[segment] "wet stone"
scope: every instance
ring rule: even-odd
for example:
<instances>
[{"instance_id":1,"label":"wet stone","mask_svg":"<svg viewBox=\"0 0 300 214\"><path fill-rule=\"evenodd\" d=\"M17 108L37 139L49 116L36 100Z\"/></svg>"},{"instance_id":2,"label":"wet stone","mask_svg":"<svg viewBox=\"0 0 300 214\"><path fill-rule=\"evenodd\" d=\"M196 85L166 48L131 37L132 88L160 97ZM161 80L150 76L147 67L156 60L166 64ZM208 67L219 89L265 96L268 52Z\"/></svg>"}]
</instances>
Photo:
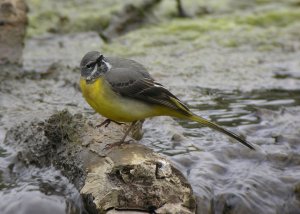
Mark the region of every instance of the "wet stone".
<instances>
[{"instance_id":1,"label":"wet stone","mask_svg":"<svg viewBox=\"0 0 300 214\"><path fill-rule=\"evenodd\" d=\"M102 213L112 209L121 210L137 210L146 211L157 210L157 213L165 213L165 211L171 209L173 213L195 213L196 207L192 189L190 185L181 173L166 159L144 146L135 142L127 143L111 149L103 149L109 144L115 142L115 138L103 135L107 130L112 129L110 133L115 133L116 138L121 137L123 127L119 125L113 125L99 130L96 126L88 124L97 122L78 114L73 115L66 110L55 113L43 121L37 120L25 122L21 125L17 125L8 131L4 142L5 144L18 150L18 161L26 165L33 165L43 168L51 165L60 170L79 191L83 198L85 206L89 213Z\"/></svg>"}]
</instances>

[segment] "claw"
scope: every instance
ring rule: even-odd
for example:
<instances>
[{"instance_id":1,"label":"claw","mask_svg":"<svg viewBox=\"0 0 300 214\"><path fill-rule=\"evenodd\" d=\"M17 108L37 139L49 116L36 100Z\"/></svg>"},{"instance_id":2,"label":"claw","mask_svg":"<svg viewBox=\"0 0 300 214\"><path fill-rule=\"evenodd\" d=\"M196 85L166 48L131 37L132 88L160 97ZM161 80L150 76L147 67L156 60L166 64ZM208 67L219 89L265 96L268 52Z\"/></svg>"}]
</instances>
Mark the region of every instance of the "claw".
<instances>
[{"instance_id":1,"label":"claw","mask_svg":"<svg viewBox=\"0 0 300 214\"><path fill-rule=\"evenodd\" d=\"M99 128L103 126L104 124L105 127L109 127L108 126L111 122L111 120L109 119L104 120L101 124L95 126L97 127L95 128Z\"/></svg>"},{"instance_id":2,"label":"claw","mask_svg":"<svg viewBox=\"0 0 300 214\"><path fill-rule=\"evenodd\" d=\"M111 122L113 122L119 125L121 125L125 123L115 121L113 120L108 119L104 120L101 124L95 126L97 127L95 128L99 128L103 126L104 125L106 129L108 127Z\"/></svg>"},{"instance_id":3,"label":"claw","mask_svg":"<svg viewBox=\"0 0 300 214\"><path fill-rule=\"evenodd\" d=\"M107 144L104 149L105 150L107 150L113 148L113 147L122 145L124 143L129 143L130 141L130 140L126 142L125 141L126 138L136 123L138 121L134 121L127 130L121 140L117 142L111 144Z\"/></svg>"},{"instance_id":4,"label":"claw","mask_svg":"<svg viewBox=\"0 0 300 214\"><path fill-rule=\"evenodd\" d=\"M103 150L109 150L117 146L121 146L123 144L131 142L129 141L124 142L126 141L123 142L119 141L114 143L108 144L106 145Z\"/></svg>"}]
</instances>

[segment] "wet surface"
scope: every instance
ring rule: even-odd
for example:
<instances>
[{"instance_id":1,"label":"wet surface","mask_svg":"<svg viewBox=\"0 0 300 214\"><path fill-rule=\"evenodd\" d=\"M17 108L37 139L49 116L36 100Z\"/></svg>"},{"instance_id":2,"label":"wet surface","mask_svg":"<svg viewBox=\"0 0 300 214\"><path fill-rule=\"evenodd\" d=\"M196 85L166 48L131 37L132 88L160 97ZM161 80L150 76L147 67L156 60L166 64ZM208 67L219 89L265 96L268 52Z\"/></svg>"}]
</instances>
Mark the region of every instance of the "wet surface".
<instances>
[{"instance_id":1,"label":"wet surface","mask_svg":"<svg viewBox=\"0 0 300 214\"><path fill-rule=\"evenodd\" d=\"M193 111L247 137L249 141L259 146L259 150L255 152L251 151L223 135L209 129L201 127L193 122L177 120L162 117L147 120L144 126L145 135L141 142L158 152L170 157L190 181L195 193L199 198L200 211L206 213L213 209L217 213L227 209L237 213L296 213L300 206L297 194L300 176L299 159L300 107L299 90L276 89L247 91L227 90L220 90L179 84L172 89ZM21 87L31 86L25 91L15 91L3 97L5 101L2 107L1 120L4 128L2 138L5 131L19 118L30 119L33 111L36 117L42 117L54 110L65 108L75 111L81 111L92 112L82 99L80 94L73 85L78 75L74 71L62 66L67 73L59 76L56 81L46 78L39 81L28 79L17 86ZM14 180L11 185L5 180L5 176L11 177L11 173L7 173L6 157L1 159L2 177L4 186L1 192L2 196L7 199L19 197L11 208L6 206L7 201L1 204L3 212L10 213L16 205L23 207L25 213L31 213L29 204L38 203L43 210L51 209L52 203L56 205L57 213L67 213L78 212L82 207L72 206L79 193L65 180L59 182L45 171L24 169L16 172L26 175L23 181ZM178 76L169 75L161 79L163 83L167 78L173 86ZM8 82L6 88L12 88L17 81L13 80ZM27 202L23 198L28 198L27 193L33 199ZM45 184L47 193L40 187ZM61 186L68 191L61 193ZM43 200L52 202L43 205ZM32 95L28 97L28 89ZM16 154L12 150L12 158ZM12 109L11 101L15 103ZM48 108L47 113L42 109ZM25 114L24 105L28 114ZM191 94L185 93L191 90ZM45 95L51 93L51 97Z\"/></svg>"},{"instance_id":2,"label":"wet surface","mask_svg":"<svg viewBox=\"0 0 300 214\"><path fill-rule=\"evenodd\" d=\"M1 163L0 169L1 171L0 196L1 200L0 207L1 213L28 213L36 214L43 213L47 214L54 213L67 213L72 214L85 213L79 192L76 189L73 184L57 170L52 167L46 168L39 168L32 166L26 166L17 161L17 156L16 151L8 147L3 148L2 145L0 157Z\"/></svg>"},{"instance_id":3,"label":"wet surface","mask_svg":"<svg viewBox=\"0 0 300 214\"><path fill-rule=\"evenodd\" d=\"M214 91L210 101L211 105L203 104L203 101L196 101L188 102L193 111L245 136L251 142L258 145L258 150L254 152L220 134L206 128L202 128L193 122L183 121L171 121L171 125L161 125L163 120L159 119L153 119L146 122L145 127L146 131L142 142L159 152L171 157L189 179L196 193L202 200L206 200L206 207L199 208L205 214L209 208L220 214L225 209L238 213L298 213L300 204L296 192L300 176L299 157L300 147L300 122L299 91L271 90L273 91L259 91L243 94L235 92L223 94ZM175 137L179 132L182 137ZM169 136L163 139L159 136ZM178 129L178 124L183 127Z\"/></svg>"},{"instance_id":4,"label":"wet surface","mask_svg":"<svg viewBox=\"0 0 300 214\"><path fill-rule=\"evenodd\" d=\"M300 203L300 63L299 21L295 18L300 10L294 4L281 1L256 9L260 15L251 16L251 6L255 3L241 4L235 15L225 15L233 9L217 5L212 2L208 6L213 14L222 11L223 17L204 18L179 20L130 33L109 44L104 44L96 33L41 36L27 40L24 52L24 76L20 78L7 78L0 84L0 142L4 139L5 133L9 128L24 120L30 120L35 117L42 119L55 111L66 108L71 112L85 113L91 117L98 117L82 99L77 83L79 76L77 62L88 50L101 49L108 55L117 55L137 60L146 66L154 77L162 83L190 107L192 111L246 137L251 142L257 145L257 151L252 151L221 134L192 122L162 117L146 120L144 127L144 137L140 142L171 159L189 180L198 198L199 213L299 213ZM32 213L29 204L38 203L46 210L55 204L58 213L75 213L81 211L79 196L74 187L54 169L38 169L22 165L14 172L9 171L10 165L16 163L17 151L0 146L0 190L0 209L1 213L9 213L18 206L22 206L25 213ZM292 11L287 13L276 10L277 4ZM249 13L247 17L243 17L244 10ZM9 200L16 203L8 207ZM279 19L286 16L288 21Z\"/></svg>"},{"instance_id":5,"label":"wet surface","mask_svg":"<svg viewBox=\"0 0 300 214\"><path fill-rule=\"evenodd\" d=\"M299 91L274 90L266 91L257 91L249 93L233 92L224 93L224 92L213 90L203 89L198 92L204 95L201 100L186 100L186 102L192 111L199 115L201 115L223 126L238 132L243 135L251 138L252 135L258 137L256 133L252 133L257 126L257 132L265 114L277 115L288 110L295 106L299 106L300 102ZM207 128L201 128L201 126L194 122L178 120L172 122L173 126L177 126L177 122L183 128L170 127L169 129L174 128L174 131L194 139L207 136L206 132L212 132L210 137L219 137L227 142L232 140L231 139L227 139L220 134L210 130ZM168 148L173 149L172 145L169 145L169 139L165 139L166 141L165 145L156 142L150 143L158 152L168 153ZM147 138L148 130L144 136L145 143L153 137L152 133L156 133L160 136L164 136L162 131L160 134L161 128L153 129L156 125L151 124L152 130L148 132L152 137ZM146 123L146 127L151 121L160 123L162 119L153 119ZM293 122L297 124L297 120ZM284 112L282 117L284 119ZM183 137L178 140L184 139Z\"/></svg>"}]
</instances>

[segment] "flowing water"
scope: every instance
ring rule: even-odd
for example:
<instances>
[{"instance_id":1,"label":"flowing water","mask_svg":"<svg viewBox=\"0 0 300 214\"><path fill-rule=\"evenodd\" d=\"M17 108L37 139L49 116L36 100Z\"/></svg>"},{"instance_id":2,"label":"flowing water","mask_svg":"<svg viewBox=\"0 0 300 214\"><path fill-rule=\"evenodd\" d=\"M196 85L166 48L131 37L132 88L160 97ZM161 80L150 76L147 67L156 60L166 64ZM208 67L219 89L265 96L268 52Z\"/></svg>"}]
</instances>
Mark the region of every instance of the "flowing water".
<instances>
[{"instance_id":1,"label":"flowing water","mask_svg":"<svg viewBox=\"0 0 300 214\"><path fill-rule=\"evenodd\" d=\"M160 117L147 120L144 126L145 133L141 142L158 152L170 157L192 184L193 190L202 202L199 207L204 213L213 210L217 213L225 210L236 209L245 213L271 213L299 213L299 201L300 159L299 152L300 126L299 122L300 114L300 91L275 90L259 91L244 93L237 91L222 91L196 88L197 92L202 96L185 101L193 112L210 119L225 127L243 135L251 142L258 145L259 149L254 152L233 140L219 133L200 126L195 122L176 120L166 117ZM31 206L38 206L42 210L35 210L35 212L53 213L54 208L56 213L78 213L82 209L79 194L71 184L57 171L51 168L42 170L32 167L15 169L13 177L6 178L11 162L15 152L6 147L7 151L1 150L1 161L2 181L0 197L6 200L0 202L0 209L7 213L15 213L16 204L22 205L28 203L23 209L24 213L32 213ZM15 201L11 206L7 206L11 201Z\"/></svg>"},{"instance_id":2,"label":"flowing water","mask_svg":"<svg viewBox=\"0 0 300 214\"><path fill-rule=\"evenodd\" d=\"M250 93L211 91L207 88L199 91L201 95L210 94L210 98L186 100L192 110L196 113L212 120L225 127L243 135L251 142L257 145L257 151L252 151L231 139L207 128L203 128L194 122L186 121L170 121L171 125L161 125L165 119L157 118L146 122L146 132L142 142L157 151L171 157L192 184L194 192L204 201L200 209L204 213L211 209L217 213L231 213L230 211L237 213L300 213L299 192L300 168L299 164L300 158L299 152L300 148L300 91L273 90L263 91L255 91Z\"/></svg>"},{"instance_id":3,"label":"flowing water","mask_svg":"<svg viewBox=\"0 0 300 214\"><path fill-rule=\"evenodd\" d=\"M0 169L1 173L0 180L0 196L1 200L0 205L0 209L1 213L8 214L26 213L27 214L41 214L39 213L50 214L55 213L60 214L69 213L67 214L84 213L84 210L81 198L79 193L73 185L57 170L52 167L44 168L40 168L32 166L26 166L16 161L17 157L17 152L9 147L2 146L0 153Z\"/></svg>"},{"instance_id":4,"label":"flowing water","mask_svg":"<svg viewBox=\"0 0 300 214\"><path fill-rule=\"evenodd\" d=\"M299 53L295 45L295 50L287 53L281 50L262 52L243 47L239 49L221 48L205 48L193 47L189 41L182 40L162 47L148 47L146 56L142 54L133 58L150 67L152 74L190 107L192 111L246 137L251 142L257 146L257 151L252 151L224 135L201 126L195 122L176 120L166 117L160 117L147 120L144 125L144 137L140 142L169 157L189 180L198 199L199 213L260 213L264 214L283 213L300 213L300 115ZM76 87L79 76L78 63L83 54L89 50L100 50L102 42L96 33L52 36L27 41L24 56L26 69L37 71L48 69L48 76L40 78L8 79L1 83L0 124L0 139L2 143L6 131L16 123L66 108L75 112L92 111L84 101ZM1 145L0 154L0 213L13 213L18 206L23 213L33 213L31 208L39 205L43 213L65 213L79 213L83 210L78 191L58 172L52 168L42 170L32 166L12 165L17 163L17 151ZM55 60L70 66L52 73L48 67ZM130 41L130 36L122 45L134 46L136 41ZM222 84L225 77L227 82ZM173 49L168 49L173 45Z\"/></svg>"},{"instance_id":5,"label":"flowing water","mask_svg":"<svg viewBox=\"0 0 300 214\"><path fill-rule=\"evenodd\" d=\"M96 32L85 33L73 33L89 30L100 30L101 26L107 25L111 17L109 13L123 7L124 1L44 1L28 0L31 11L29 15L29 36L41 32L71 32L74 34L40 36L35 39L27 39L24 54L24 69L36 72L48 70L45 79L32 79L4 80L0 86L0 143L4 138L5 132L16 123L66 108L74 112L91 111L90 107L84 102L79 91L75 89L79 76L78 63L85 52L93 50L103 50L106 54L122 56L135 59L145 65L156 79L162 83L190 107L192 111L225 127L243 136L257 147L257 151L252 151L236 141L208 128L202 127L195 122L179 120L166 117L159 117L147 120L144 124L144 138L139 142L170 158L190 182L197 198L198 209L199 213L248 214L299 214L300 210L300 39L299 0L271 1L258 1L223 0L213 1L191 0L182 1L184 7L188 13L196 15L191 19L176 19L175 1L161 1L161 7L156 7L153 13L157 15L152 20L154 28L147 26L140 30L133 31L105 45ZM17 163L17 150L0 145L0 213L13 213L18 206L21 213L33 213L31 207L40 207L43 213L79 213L83 210L78 191L58 172L52 168L40 170L32 166L12 165ZM68 66L58 71L51 65L54 61ZM115 7L115 2L123 2Z\"/></svg>"}]
</instances>

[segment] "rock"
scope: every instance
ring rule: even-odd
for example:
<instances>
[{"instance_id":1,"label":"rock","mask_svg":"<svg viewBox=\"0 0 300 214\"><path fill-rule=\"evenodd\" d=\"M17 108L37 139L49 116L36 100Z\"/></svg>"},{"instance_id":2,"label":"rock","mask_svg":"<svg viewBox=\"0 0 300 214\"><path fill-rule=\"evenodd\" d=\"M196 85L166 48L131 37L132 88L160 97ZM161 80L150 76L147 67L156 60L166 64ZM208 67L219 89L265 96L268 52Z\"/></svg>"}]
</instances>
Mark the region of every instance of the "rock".
<instances>
[{"instance_id":1,"label":"rock","mask_svg":"<svg viewBox=\"0 0 300 214\"><path fill-rule=\"evenodd\" d=\"M0 0L0 64L13 63L21 64L22 59L22 53L24 42L25 33L27 24L27 7L24 0Z\"/></svg>"},{"instance_id":2,"label":"rock","mask_svg":"<svg viewBox=\"0 0 300 214\"><path fill-rule=\"evenodd\" d=\"M129 31L136 29L144 24L144 23L149 21L149 18L152 11L161 1L162 0L145 0L147 1L143 1L140 5L128 4L125 5L122 11L121 11L114 16L112 18L108 27L102 32L102 36L105 40L109 41L114 38L120 35L124 34Z\"/></svg>"},{"instance_id":3,"label":"rock","mask_svg":"<svg viewBox=\"0 0 300 214\"><path fill-rule=\"evenodd\" d=\"M43 121L37 120L26 122L11 129L7 134L4 142L18 151L18 160L27 165L35 165L39 167L46 167L52 165L61 170L63 175L67 177L76 187L80 192L84 200L86 208L89 213L102 213L110 210L110 213L119 212L119 210L128 211L146 211L160 213L195 213L196 206L191 186L180 172L170 164L166 158L162 157L146 147L135 142L127 143L120 146L109 149L105 149L108 144L115 142L120 139L123 134L122 129L125 127L116 124L112 124L107 128L103 127L97 128L96 121L89 120L80 114L73 115L65 110L54 114L49 118Z\"/></svg>"},{"instance_id":4,"label":"rock","mask_svg":"<svg viewBox=\"0 0 300 214\"><path fill-rule=\"evenodd\" d=\"M167 207L173 207L173 213L192 213L195 208L195 203L190 186L179 171L177 170L164 158L141 145L135 143L131 143L115 149L110 152L102 163L90 168L87 177L85 186L80 190L87 204L93 202L96 206L97 211L113 209L112 208L124 210L146 210L150 211L159 208L160 212L156 213L166 213L164 210L170 209ZM185 210L185 212L180 211Z\"/></svg>"}]
</instances>

